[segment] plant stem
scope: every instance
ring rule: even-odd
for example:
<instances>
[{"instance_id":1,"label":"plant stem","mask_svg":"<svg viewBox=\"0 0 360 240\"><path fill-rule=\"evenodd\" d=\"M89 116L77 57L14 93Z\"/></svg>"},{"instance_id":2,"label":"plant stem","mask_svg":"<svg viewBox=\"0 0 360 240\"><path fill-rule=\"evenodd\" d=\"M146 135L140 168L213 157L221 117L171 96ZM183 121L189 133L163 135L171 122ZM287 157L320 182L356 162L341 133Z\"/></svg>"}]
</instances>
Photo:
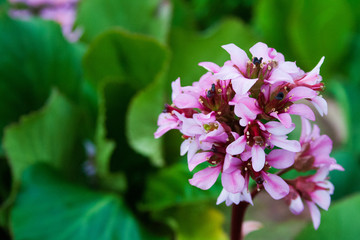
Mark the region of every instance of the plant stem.
<instances>
[{"instance_id":1,"label":"plant stem","mask_svg":"<svg viewBox=\"0 0 360 240\"><path fill-rule=\"evenodd\" d=\"M238 205L234 204L233 205L232 210L231 229L231 240L242 240L242 225L247 207L250 204L246 202L240 202Z\"/></svg>"},{"instance_id":2,"label":"plant stem","mask_svg":"<svg viewBox=\"0 0 360 240\"><path fill-rule=\"evenodd\" d=\"M233 204L232 209L231 229L231 240L241 240L243 239L242 230L245 213L246 210L249 205L249 203L243 201L238 204L239 205ZM256 187L251 193L251 197L254 198L257 194L259 192Z\"/></svg>"}]
</instances>

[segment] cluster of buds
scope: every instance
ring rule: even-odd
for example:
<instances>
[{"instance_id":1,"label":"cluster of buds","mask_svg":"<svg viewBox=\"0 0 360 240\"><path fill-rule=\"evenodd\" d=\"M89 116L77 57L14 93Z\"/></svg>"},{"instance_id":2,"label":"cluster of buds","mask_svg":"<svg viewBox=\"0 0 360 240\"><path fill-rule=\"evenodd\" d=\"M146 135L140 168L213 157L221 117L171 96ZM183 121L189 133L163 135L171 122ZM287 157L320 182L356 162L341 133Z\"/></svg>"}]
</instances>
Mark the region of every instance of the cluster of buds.
<instances>
[{"instance_id":1,"label":"cluster of buds","mask_svg":"<svg viewBox=\"0 0 360 240\"><path fill-rule=\"evenodd\" d=\"M38 16L44 19L53 20L61 25L63 34L69 41L73 42L77 41L80 37L82 33L81 29L73 29L76 15L78 0L10 0L11 5L12 3L12 8L9 14L15 18L26 19L32 16Z\"/></svg>"},{"instance_id":2,"label":"cluster of buds","mask_svg":"<svg viewBox=\"0 0 360 240\"><path fill-rule=\"evenodd\" d=\"M302 199L307 203L316 229L320 222L320 213L316 205L326 210L329 206L333 187L327 179L328 172L335 169L343 170L330 155L333 143L327 135L320 135L317 125L311 132L310 120L315 121L314 112L305 102L312 104L321 115L327 114L327 103L319 93L324 87L319 71L324 60L324 56L314 69L307 73L297 67L295 62L285 61L284 56L263 43L257 43L250 50L253 59L249 59L245 51L232 44L222 46L230 55L231 60L225 62L222 67L210 62L200 63L208 72L190 86L182 87L179 78L172 83L172 105L166 105L158 120L158 129L154 134L157 139L171 129L178 129L185 139L181 146L181 156L186 154L190 172L200 164L206 167L193 175L189 182L200 189L207 190L215 183L220 175L223 189L218 198L217 204L224 202L229 205L245 201L253 204L250 188L254 185L257 192L264 188L274 200L284 199L293 213L298 214L304 209ZM299 141L289 140L287 135L294 130L295 126L290 115L299 115L303 121L302 134ZM291 170L305 172L309 171L309 175L287 180L282 178L282 174Z\"/></svg>"}]
</instances>

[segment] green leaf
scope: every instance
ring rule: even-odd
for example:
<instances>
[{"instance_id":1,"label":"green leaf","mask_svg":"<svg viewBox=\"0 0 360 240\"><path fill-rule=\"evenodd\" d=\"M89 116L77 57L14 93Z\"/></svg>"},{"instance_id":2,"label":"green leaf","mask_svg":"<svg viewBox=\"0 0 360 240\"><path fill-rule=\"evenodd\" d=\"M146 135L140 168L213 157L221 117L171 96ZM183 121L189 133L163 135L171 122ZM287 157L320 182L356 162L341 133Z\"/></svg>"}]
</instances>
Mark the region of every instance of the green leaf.
<instances>
[{"instance_id":1,"label":"green leaf","mask_svg":"<svg viewBox=\"0 0 360 240\"><path fill-rule=\"evenodd\" d=\"M105 78L117 79L122 82L125 82L135 89L142 89L154 80L163 69L165 65L168 55L166 48L153 39L148 37L135 34L130 34L123 31L113 29L115 30L110 30L98 37L90 46L84 58L84 62L85 74L93 83L96 87Z\"/></svg>"},{"instance_id":2,"label":"green leaf","mask_svg":"<svg viewBox=\"0 0 360 240\"><path fill-rule=\"evenodd\" d=\"M29 240L34 239L55 240L66 239L100 239L104 240L117 239L121 240L132 239L140 239L140 229L138 224L135 219L120 199L114 195L91 191L83 187L70 182L65 181L57 172L48 167L40 165L36 165L25 171L22 181L23 183L11 213L11 223L14 239L18 240L25 239Z\"/></svg>"},{"instance_id":3,"label":"green leaf","mask_svg":"<svg viewBox=\"0 0 360 240\"><path fill-rule=\"evenodd\" d=\"M322 0L316 1L296 0L291 11L291 17L289 20L288 29L291 45L295 55L297 56L296 60L299 66L305 66L305 70L310 70L315 66L322 56L326 57L322 70L323 75L330 71L334 71L334 69L339 68L339 64L349 49L349 44L351 39L354 26L354 19L349 5L346 1L338 0Z\"/></svg>"},{"instance_id":4,"label":"green leaf","mask_svg":"<svg viewBox=\"0 0 360 240\"><path fill-rule=\"evenodd\" d=\"M162 145L164 139L154 139L154 133L157 128L157 119L163 108L164 98L163 100L164 90L161 77L156 82L153 83L144 90L139 92L131 101L127 115L127 124L126 128L128 140L131 147L139 153L150 158L152 162L155 166L163 166L164 164Z\"/></svg>"},{"instance_id":5,"label":"green leaf","mask_svg":"<svg viewBox=\"0 0 360 240\"><path fill-rule=\"evenodd\" d=\"M45 162L57 168L69 170L76 167L78 163L71 160L75 152L81 150L75 148L80 146L75 144L79 136L79 115L76 108L63 96L57 91L54 91L43 109L21 118L19 124L14 124L6 128L4 136L4 147L8 157L13 177L18 182L24 169L37 162Z\"/></svg>"},{"instance_id":6,"label":"green leaf","mask_svg":"<svg viewBox=\"0 0 360 240\"><path fill-rule=\"evenodd\" d=\"M360 195L356 194L343 200L336 203L331 206L328 212L322 211L321 214L321 222L320 226L318 230L314 230L313 226L309 222L309 225L298 235L296 239L298 240L307 239L305 240L320 239L326 239L330 240L334 239L341 239L348 240L357 239L360 234L360 230L358 224L360 221L360 215L355 213L360 212Z\"/></svg>"},{"instance_id":7,"label":"green leaf","mask_svg":"<svg viewBox=\"0 0 360 240\"><path fill-rule=\"evenodd\" d=\"M140 0L124 1L110 0L106 1L98 0L88 0L82 2L79 6L77 20L77 24L84 29L83 40L90 41L102 32L114 26L118 26L131 32L146 34L154 37L162 42L165 42L169 28L172 12L171 2L163 0Z\"/></svg>"},{"instance_id":8,"label":"green leaf","mask_svg":"<svg viewBox=\"0 0 360 240\"><path fill-rule=\"evenodd\" d=\"M79 98L79 90L81 86L81 78L82 74L81 65L81 59L83 48L70 44L63 38L61 30L59 26L53 22L34 19L27 21L19 21L13 20L6 16L0 14L0 33L2 37L0 39L0 74L1 78L0 85L0 139L2 136L4 127L12 122L17 121L20 116L28 113L41 107L49 96L52 88L55 86L68 97L75 101Z\"/></svg>"},{"instance_id":9,"label":"green leaf","mask_svg":"<svg viewBox=\"0 0 360 240\"><path fill-rule=\"evenodd\" d=\"M288 20L290 16L290 11L289 11L294 3L293 1L281 0L260 0L255 4L254 11L254 16L253 21L254 27L261 35L265 41L270 47L274 47L280 52L288 53L290 49L289 36L285 33L287 28ZM288 59L289 55L284 58Z\"/></svg>"},{"instance_id":10,"label":"green leaf","mask_svg":"<svg viewBox=\"0 0 360 240\"><path fill-rule=\"evenodd\" d=\"M144 200L141 206L141 210L146 210L157 211L176 206L192 204L202 204L211 201L215 204L216 199L222 190L221 182L217 182L213 187L205 191L193 186L189 184L188 179L192 178L192 173L188 170L185 158L182 158L180 162L172 166L163 168L157 173L148 177L147 186L144 196Z\"/></svg>"},{"instance_id":11,"label":"green leaf","mask_svg":"<svg viewBox=\"0 0 360 240\"><path fill-rule=\"evenodd\" d=\"M175 29L171 34L170 45L173 52L173 58L170 67L170 72L168 77L168 81L174 81L176 78L181 77L182 85L190 85L193 81L198 81L202 74L206 72L203 68L198 66L198 63L204 61L209 61L214 62L222 66L225 61L230 59L229 55L221 46L226 44L233 43L245 50L247 50L256 43L256 38L250 29L250 28L240 21L233 19L228 19L219 26L214 29L209 30L206 34L199 35L198 33L187 30Z\"/></svg>"}]
</instances>

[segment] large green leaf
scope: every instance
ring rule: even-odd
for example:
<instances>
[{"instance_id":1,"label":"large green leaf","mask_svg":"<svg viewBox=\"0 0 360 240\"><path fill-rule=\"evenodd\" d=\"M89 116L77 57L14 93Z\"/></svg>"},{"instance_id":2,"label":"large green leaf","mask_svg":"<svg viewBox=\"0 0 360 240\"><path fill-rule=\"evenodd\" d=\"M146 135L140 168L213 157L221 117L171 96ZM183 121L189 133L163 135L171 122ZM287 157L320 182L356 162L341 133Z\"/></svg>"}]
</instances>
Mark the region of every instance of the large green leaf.
<instances>
[{"instance_id":1,"label":"large green leaf","mask_svg":"<svg viewBox=\"0 0 360 240\"><path fill-rule=\"evenodd\" d=\"M339 63L348 51L354 25L354 19L349 5L346 1L338 0L320 0L316 1L302 0L296 0L292 6L291 13L291 17L287 26L290 36L292 48L297 57L296 60L300 66L305 66L305 70L310 70L315 66L322 56L326 57L325 63L322 69L322 73L326 76L327 72L339 68Z\"/></svg>"},{"instance_id":2,"label":"large green leaf","mask_svg":"<svg viewBox=\"0 0 360 240\"><path fill-rule=\"evenodd\" d=\"M170 45L173 52L173 58L170 67L170 71L168 81L174 81L177 77L181 77L182 85L188 85L195 81L199 80L200 76L206 72L203 68L198 66L198 63L204 61L209 61L214 62L222 66L225 61L230 59L229 55L221 46L226 44L233 43L237 45L241 48L247 51L250 47L256 43L256 38L249 27L240 21L233 19L228 19L230 20L223 21L222 24L204 34L199 35L198 33L189 30L175 29L171 34Z\"/></svg>"},{"instance_id":3,"label":"large green leaf","mask_svg":"<svg viewBox=\"0 0 360 240\"><path fill-rule=\"evenodd\" d=\"M118 29L114 29L108 31L97 38L90 46L84 58L85 75L96 85L101 82L104 78L115 78L120 81L125 82L135 89L141 89L143 88L154 80L164 68L168 55L168 53L164 46L160 44L155 40L148 37L135 34L130 34Z\"/></svg>"},{"instance_id":4,"label":"large green leaf","mask_svg":"<svg viewBox=\"0 0 360 240\"><path fill-rule=\"evenodd\" d=\"M141 206L141 209L154 211L155 210L161 210L176 206L194 204L202 204L210 201L215 205L216 200L222 189L220 182L218 182L211 188L205 191L197 188L189 184L188 180L192 177L192 173L188 170L185 158L181 158L180 162L172 166L163 168L157 173L150 176L147 182L147 188L144 197L144 201Z\"/></svg>"},{"instance_id":5,"label":"large green leaf","mask_svg":"<svg viewBox=\"0 0 360 240\"><path fill-rule=\"evenodd\" d=\"M277 49L277 51L286 53L285 59L289 59L289 56L288 56L290 48L289 38L287 34L284 34L286 31L290 14L289 10L294 3L293 1L281 0L259 0L255 6L254 11L254 16L253 21L255 30L260 33L260 34L268 45ZM293 61L297 59L292 59Z\"/></svg>"},{"instance_id":6,"label":"large green leaf","mask_svg":"<svg viewBox=\"0 0 360 240\"><path fill-rule=\"evenodd\" d=\"M105 1L101 0L88 0L86 1L82 1L79 7L77 20L77 24L84 29L83 39L86 41L90 41L97 35L111 27L118 26L129 31L139 33L150 35L156 38L162 42L165 42L167 35L171 19L171 15L172 9L170 1L162 0L137 0L127 1L109 0Z\"/></svg>"},{"instance_id":7,"label":"large green leaf","mask_svg":"<svg viewBox=\"0 0 360 240\"><path fill-rule=\"evenodd\" d=\"M140 228L133 216L127 209L121 199L113 195L99 192L95 192L78 185L66 181L56 172L48 167L40 165L36 165L25 171L22 181L22 186L11 213L11 226L14 239L19 240L25 239L30 240L35 240L42 239L46 240L75 239L79 240L84 239L102 239L133 240L140 239Z\"/></svg>"},{"instance_id":8,"label":"large green leaf","mask_svg":"<svg viewBox=\"0 0 360 240\"><path fill-rule=\"evenodd\" d=\"M8 124L17 120L21 115L26 114L41 107L49 96L53 86L55 86L63 93L74 100L78 99L79 91L81 84L81 64L82 48L73 45L67 42L63 37L60 27L56 23L36 19L25 21L17 21L1 14L0 17L0 33L2 37L0 39L0 74L1 78L0 85L0 139L3 133L2 129Z\"/></svg>"},{"instance_id":9,"label":"large green leaf","mask_svg":"<svg viewBox=\"0 0 360 240\"><path fill-rule=\"evenodd\" d=\"M360 195L357 194L345 199L331 206L328 212L322 211L321 216L321 222L320 226L318 230L314 230L312 224L309 224L300 234L296 239L298 240L307 239L305 240L320 239L334 240L341 239L348 240L357 239L360 234L360 230L358 226L360 219L360 215L356 213L360 212Z\"/></svg>"},{"instance_id":10,"label":"large green leaf","mask_svg":"<svg viewBox=\"0 0 360 240\"><path fill-rule=\"evenodd\" d=\"M127 113L126 126L128 141L131 147L138 152L150 158L153 164L157 166L162 166L164 164L162 144L164 139L154 139L154 133L157 128L157 119L163 108L164 100L164 90L162 82L163 78L159 78L144 90L139 92L133 99L130 105Z\"/></svg>"},{"instance_id":11,"label":"large green leaf","mask_svg":"<svg viewBox=\"0 0 360 240\"><path fill-rule=\"evenodd\" d=\"M19 180L24 169L37 162L46 162L55 167L68 170L76 167L78 162L73 160L74 152L82 151L76 143L79 136L79 114L76 109L64 96L60 95L58 91L54 91L44 108L27 116L22 117L19 123L12 125L5 129L4 143L4 147L8 157L13 176L16 182Z\"/></svg>"}]
</instances>

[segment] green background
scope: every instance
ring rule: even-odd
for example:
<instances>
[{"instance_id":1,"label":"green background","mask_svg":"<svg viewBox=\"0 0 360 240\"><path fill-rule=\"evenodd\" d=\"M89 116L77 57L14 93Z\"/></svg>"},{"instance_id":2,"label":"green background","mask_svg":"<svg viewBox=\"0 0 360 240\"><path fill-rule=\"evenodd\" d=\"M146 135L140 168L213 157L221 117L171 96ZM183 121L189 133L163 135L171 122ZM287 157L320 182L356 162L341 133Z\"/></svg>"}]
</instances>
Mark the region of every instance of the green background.
<instances>
[{"instance_id":1,"label":"green background","mask_svg":"<svg viewBox=\"0 0 360 240\"><path fill-rule=\"evenodd\" d=\"M191 186L188 182L192 175L187 168L185 158L179 156L180 134L171 131L160 139L154 139L157 118L165 103L170 102L170 83L180 76L184 85L189 85L207 71L196 65L202 61L210 61L221 65L230 57L220 46L232 42L246 51L257 42L262 41L282 52L288 61L294 61L305 71L310 71L324 55L326 59L320 71L327 89L323 94L329 103L329 114L324 118L317 116L317 125L334 140L332 156L345 168L345 172L335 172L329 175L336 188L330 209L322 212L320 228L314 231L307 208L300 216L292 215L283 200L275 201L265 194L259 194L246 216L247 220L261 221L263 228L248 235L245 239L357 239L360 234L360 185L358 179L360 172L360 2L356 0L241 0L82 0L78 6L76 25L84 31L81 40L70 44L62 35L60 26L54 22L35 18L24 21L13 19L7 15L10 6L5 0L0 2L0 238L25 240L96 239L130 240L145 239L229 239L231 207L215 204L222 185L218 183L206 192ZM94 153L87 152L85 145L91 143ZM290 137L297 139L300 130L298 125L298 131Z\"/></svg>"}]
</instances>

